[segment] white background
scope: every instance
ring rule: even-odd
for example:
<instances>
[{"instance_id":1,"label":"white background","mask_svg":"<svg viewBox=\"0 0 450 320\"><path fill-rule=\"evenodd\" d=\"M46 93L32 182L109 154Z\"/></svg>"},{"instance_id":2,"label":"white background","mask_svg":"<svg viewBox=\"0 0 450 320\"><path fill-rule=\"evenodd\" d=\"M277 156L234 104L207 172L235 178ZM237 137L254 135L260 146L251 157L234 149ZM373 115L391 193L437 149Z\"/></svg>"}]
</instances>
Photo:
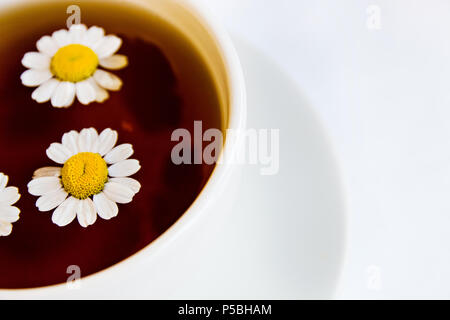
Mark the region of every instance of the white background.
<instances>
[{"instance_id":1,"label":"white background","mask_svg":"<svg viewBox=\"0 0 450 320\"><path fill-rule=\"evenodd\" d=\"M376 0L327 0L207 0L207 4L232 34L241 37L277 62L294 80L320 117L332 139L347 189L349 224L348 252L339 297L350 298L450 298L450 54L450 1ZM380 29L369 28L373 11L367 9L374 4L380 11Z\"/></svg>"}]
</instances>

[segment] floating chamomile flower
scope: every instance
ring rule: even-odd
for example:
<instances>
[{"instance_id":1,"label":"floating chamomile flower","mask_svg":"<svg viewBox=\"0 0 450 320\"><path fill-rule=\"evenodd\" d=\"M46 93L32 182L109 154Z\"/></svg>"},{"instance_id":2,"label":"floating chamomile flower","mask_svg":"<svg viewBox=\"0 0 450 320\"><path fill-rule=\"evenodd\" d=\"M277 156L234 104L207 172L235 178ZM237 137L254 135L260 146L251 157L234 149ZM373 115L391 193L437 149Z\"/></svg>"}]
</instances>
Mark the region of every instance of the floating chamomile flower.
<instances>
[{"instance_id":1,"label":"floating chamomile flower","mask_svg":"<svg viewBox=\"0 0 450 320\"><path fill-rule=\"evenodd\" d=\"M115 147L118 136L117 132L107 128L99 135L94 128L80 130L81 132L73 131L63 134L62 143L53 143L47 150L47 156L56 163L63 165L62 167L45 167L35 171L33 179L28 185L28 190L31 195L40 196L36 203L39 211L49 211L55 209L52 216L52 221L59 226L66 226L77 217L81 226L86 227L93 224L97 218L97 213L102 218L108 220L118 215L118 207L116 203L124 204L131 202L134 196L140 189L140 182L128 177L140 171L140 165L138 160L128 158L133 154L133 148L131 144L122 144Z\"/></svg>"},{"instance_id":2,"label":"floating chamomile flower","mask_svg":"<svg viewBox=\"0 0 450 320\"><path fill-rule=\"evenodd\" d=\"M9 177L0 172L0 236L8 236L12 231L12 223L17 221L19 218L20 211L17 207L13 206L20 198L20 195L17 187L6 187L8 182L8 178Z\"/></svg>"},{"instance_id":3,"label":"floating chamomile flower","mask_svg":"<svg viewBox=\"0 0 450 320\"><path fill-rule=\"evenodd\" d=\"M30 87L37 87L32 94L32 98L39 103L50 101L53 106L58 108L71 106L76 97L81 103L86 105L92 102L103 102L109 97L108 90L115 91L120 89L122 84L121 79L109 72L99 69L99 65L106 69L116 70L125 67L128 63L126 55L115 54L121 45L122 40L113 34L105 36L104 29L94 26L88 28L80 23L71 26L69 30L62 29L54 32L51 36L44 36L37 41L36 45L39 52L27 52L22 59L22 64L30 69L22 73L21 78L23 85Z\"/></svg>"}]
</instances>

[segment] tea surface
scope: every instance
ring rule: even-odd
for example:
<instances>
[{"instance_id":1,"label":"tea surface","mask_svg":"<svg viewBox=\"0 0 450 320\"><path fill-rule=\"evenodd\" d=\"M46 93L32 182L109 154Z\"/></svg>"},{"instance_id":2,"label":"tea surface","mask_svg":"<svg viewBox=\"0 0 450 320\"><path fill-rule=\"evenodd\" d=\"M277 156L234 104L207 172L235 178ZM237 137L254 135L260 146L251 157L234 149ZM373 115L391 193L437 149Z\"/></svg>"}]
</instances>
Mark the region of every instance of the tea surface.
<instances>
[{"instance_id":1,"label":"tea surface","mask_svg":"<svg viewBox=\"0 0 450 320\"><path fill-rule=\"evenodd\" d=\"M120 92L110 92L110 98L103 103L95 103L85 106L77 102L67 109L55 109L49 103L39 104L31 99L32 88L23 87L19 76L25 69L20 63L25 52L36 51L35 44L40 37L66 27L66 8L70 3L61 2L57 4L38 4L0 13L0 171L10 176L10 185L19 187L22 197L16 205L21 209L21 219L14 224L12 235L0 238L0 288L22 288L64 283L68 277L67 268L72 265L80 266L82 277L100 271L130 256L149 244L175 222L194 201L212 173L214 166L202 165L173 165L170 156L174 143L170 141L173 130L180 127L192 130L194 120L203 120L203 129L221 128L220 107L216 87L200 55L180 32L153 16L126 5L110 5L98 3L81 4L81 22L88 26L95 25L103 27L107 34L117 34L124 42L119 52L128 56L129 66L114 73L122 79L124 84ZM37 198L28 194L27 186L35 169L55 164L47 158L45 151L52 142L59 142L65 132L93 127L100 131L109 127L119 132L119 143L132 143L135 151L133 158L140 160L142 168L134 177L142 184L141 190L130 204L119 205L119 215L108 221L98 218L96 224L83 229L76 220L66 227L59 227L51 222L51 212L39 212L35 206Z\"/></svg>"}]
</instances>

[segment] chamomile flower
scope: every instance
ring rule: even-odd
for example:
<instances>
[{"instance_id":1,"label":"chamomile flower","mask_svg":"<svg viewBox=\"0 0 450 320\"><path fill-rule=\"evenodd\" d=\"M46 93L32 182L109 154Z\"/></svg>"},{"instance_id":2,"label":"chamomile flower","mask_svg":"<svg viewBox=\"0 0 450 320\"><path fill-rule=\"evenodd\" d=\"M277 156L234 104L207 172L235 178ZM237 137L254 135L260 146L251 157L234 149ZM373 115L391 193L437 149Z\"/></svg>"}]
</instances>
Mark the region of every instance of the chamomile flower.
<instances>
[{"instance_id":1,"label":"chamomile flower","mask_svg":"<svg viewBox=\"0 0 450 320\"><path fill-rule=\"evenodd\" d=\"M62 29L54 32L51 36L46 35L40 38L36 44L38 52L27 52L22 59L22 65L29 69L22 73L21 78L22 84L29 87L37 87L32 94L32 98L39 103L50 101L53 106L58 108L71 106L76 97L81 103L86 105L92 102L103 102L109 97L108 90L116 91L121 88L122 82L120 78L113 74L100 68L115 70L125 67L128 63L127 57L116 53L123 41L115 35L105 35L104 29L94 26L88 28L80 23L71 26L69 30Z\"/></svg>"},{"instance_id":2,"label":"chamomile flower","mask_svg":"<svg viewBox=\"0 0 450 320\"><path fill-rule=\"evenodd\" d=\"M33 179L28 185L29 193L39 197L36 203L37 208L42 212L54 210L52 217L52 221L59 226L65 226L72 222L76 216L81 226L86 227L96 222L97 214L102 218L108 220L118 215L118 208L117 203L122 204L130 203L135 195L140 189L140 183L134 179L129 177L141 169L138 160L128 158L133 154L133 148L131 144L122 144L114 147L117 141L118 135L116 131L107 128L99 135L94 128L80 130L82 132L73 131L63 134L62 143L52 143L46 152L48 157L63 167L45 167L35 171Z\"/></svg>"},{"instance_id":3,"label":"chamomile flower","mask_svg":"<svg viewBox=\"0 0 450 320\"><path fill-rule=\"evenodd\" d=\"M20 195L17 187L7 187L8 179L9 177L0 172L0 236L8 236L12 231L12 223L17 221L19 218L20 211L17 207L13 206L20 198Z\"/></svg>"}]
</instances>

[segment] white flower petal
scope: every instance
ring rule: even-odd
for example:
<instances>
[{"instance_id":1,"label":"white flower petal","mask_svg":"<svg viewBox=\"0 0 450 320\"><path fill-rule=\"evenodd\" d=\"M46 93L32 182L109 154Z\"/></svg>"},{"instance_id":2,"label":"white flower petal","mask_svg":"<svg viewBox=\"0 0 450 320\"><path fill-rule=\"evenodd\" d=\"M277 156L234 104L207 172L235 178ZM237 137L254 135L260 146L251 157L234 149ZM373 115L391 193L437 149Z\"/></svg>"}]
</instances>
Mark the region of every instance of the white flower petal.
<instances>
[{"instance_id":1,"label":"white flower petal","mask_svg":"<svg viewBox=\"0 0 450 320\"><path fill-rule=\"evenodd\" d=\"M76 95L78 99L82 104L86 105L96 100L97 96L97 92L96 89L92 84L92 78L90 78L83 81L77 82L76 85Z\"/></svg>"},{"instance_id":2,"label":"white flower petal","mask_svg":"<svg viewBox=\"0 0 450 320\"><path fill-rule=\"evenodd\" d=\"M0 205L0 221L12 223L15 222L20 219L19 218L20 210L16 207L12 206L8 206Z\"/></svg>"},{"instance_id":3,"label":"white flower petal","mask_svg":"<svg viewBox=\"0 0 450 320\"><path fill-rule=\"evenodd\" d=\"M99 137L97 141L96 148L97 152L102 156L106 154L113 148L116 143L118 138L118 132L109 128L108 128L104 130L103 130Z\"/></svg>"},{"instance_id":4,"label":"white flower petal","mask_svg":"<svg viewBox=\"0 0 450 320\"><path fill-rule=\"evenodd\" d=\"M91 26L87 31L84 36L82 43L83 44L91 48L92 48L102 40L104 36L104 29L96 26Z\"/></svg>"},{"instance_id":5,"label":"white flower petal","mask_svg":"<svg viewBox=\"0 0 450 320\"><path fill-rule=\"evenodd\" d=\"M81 131L78 138L78 144L79 152L97 152L96 147L96 142L98 139L98 135L97 131L93 128L88 128L90 129L85 129L81 130Z\"/></svg>"},{"instance_id":6,"label":"white flower petal","mask_svg":"<svg viewBox=\"0 0 450 320\"><path fill-rule=\"evenodd\" d=\"M135 193L134 193L132 189L125 185L120 184L116 182L109 182L105 184L105 186L103 192L107 198L108 197L111 200L117 203L125 204L131 202Z\"/></svg>"},{"instance_id":7,"label":"white flower petal","mask_svg":"<svg viewBox=\"0 0 450 320\"><path fill-rule=\"evenodd\" d=\"M113 149L105 155L104 160L109 164L113 164L127 159L132 155L134 151L132 145L130 144L121 144Z\"/></svg>"},{"instance_id":8,"label":"white flower petal","mask_svg":"<svg viewBox=\"0 0 450 320\"><path fill-rule=\"evenodd\" d=\"M0 191L4 189L5 188L7 184L9 179L8 176L2 173L0 173Z\"/></svg>"},{"instance_id":9,"label":"white flower petal","mask_svg":"<svg viewBox=\"0 0 450 320\"><path fill-rule=\"evenodd\" d=\"M0 192L0 205L5 206L9 206L15 204L20 198L20 196L18 188L14 187L7 187L1 191Z\"/></svg>"},{"instance_id":10,"label":"white flower petal","mask_svg":"<svg viewBox=\"0 0 450 320\"><path fill-rule=\"evenodd\" d=\"M73 103L75 96L75 84L70 82L64 81L59 83L54 92L51 98L51 102L54 107L59 107L57 108L65 107L69 107Z\"/></svg>"},{"instance_id":11,"label":"white flower petal","mask_svg":"<svg viewBox=\"0 0 450 320\"><path fill-rule=\"evenodd\" d=\"M104 37L103 38L103 39L95 45L94 44L93 49L97 54L100 60L101 59L108 57L112 55L117 51L118 51L122 43L122 40L118 37L114 35L109 35Z\"/></svg>"},{"instance_id":12,"label":"white flower petal","mask_svg":"<svg viewBox=\"0 0 450 320\"><path fill-rule=\"evenodd\" d=\"M92 84L96 91L96 96L95 101L99 103L101 103L105 101L105 100L109 98L109 94L107 90L99 86L92 76L90 79L91 81L92 79Z\"/></svg>"},{"instance_id":13,"label":"white flower petal","mask_svg":"<svg viewBox=\"0 0 450 320\"><path fill-rule=\"evenodd\" d=\"M33 195L36 196L40 196L44 195L53 191L59 190L62 186L60 179L57 177L42 177L34 179L28 183L28 192Z\"/></svg>"},{"instance_id":14,"label":"white flower petal","mask_svg":"<svg viewBox=\"0 0 450 320\"><path fill-rule=\"evenodd\" d=\"M48 149L46 151L48 158L59 164L63 164L72 156L72 152L65 146L59 143L52 143Z\"/></svg>"},{"instance_id":15,"label":"white flower petal","mask_svg":"<svg viewBox=\"0 0 450 320\"><path fill-rule=\"evenodd\" d=\"M65 133L62 138L62 143L71 153L73 155L77 154L79 151L78 144L79 134L77 131L73 130L72 131Z\"/></svg>"},{"instance_id":16,"label":"white flower petal","mask_svg":"<svg viewBox=\"0 0 450 320\"><path fill-rule=\"evenodd\" d=\"M38 52L29 52L24 55L24 56L21 62L23 66L32 69L49 69L50 67L50 63L51 59L48 55Z\"/></svg>"},{"instance_id":17,"label":"white flower petal","mask_svg":"<svg viewBox=\"0 0 450 320\"><path fill-rule=\"evenodd\" d=\"M121 69L127 66L128 64L128 60L126 56L121 54L117 54L101 59L100 58L99 65L107 69L116 70Z\"/></svg>"},{"instance_id":18,"label":"white flower petal","mask_svg":"<svg viewBox=\"0 0 450 320\"><path fill-rule=\"evenodd\" d=\"M125 185L131 189L135 194L139 192L141 187L141 184L136 180L132 178L126 177L122 177L124 178L111 178L110 177L109 182L115 182L120 184Z\"/></svg>"},{"instance_id":19,"label":"white flower petal","mask_svg":"<svg viewBox=\"0 0 450 320\"><path fill-rule=\"evenodd\" d=\"M33 177L33 179L36 179L42 177L60 177L61 173L61 167L45 167L38 169L34 172Z\"/></svg>"},{"instance_id":20,"label":"white flower petal","mask_svg":"<svg viewBox=\"0 0 450 320\"><path fill-rule=\"evenodd\" d=\"M103 70L97 69L93 76L96 82L102 87L109 90L114 91L120 90L120 89L122 85L122 81L120 78L113 74L109 72Z\"/></svg>"},{"instance_id":21,"label":"white flower petal","mask_svg":"<svg viewBox=\"0 0 450 320\"><path fill-rule=\"evenodd\" d=\"M53 77L52 73L48 70L29 69L23 72L20 77L23 85L30 87L35 87L40 85Z\"/></svg>"},{"instance_id":22,"label":"white flower petal","mask_svg":"<svg viewBox=\"0 0 450 320\"><path fill-rule=\"evenodd\" d=\"M59 48L59 46L57 42L52 37L48 36L43 36L38 40L36 44L37 48L41 53L46 54L46 55L51 57L52 56L56 53Z\"/></svg>"},{"instance_id":23,"label":"white flower petal","mask_svg":"<svg viewBox=\"0 0 450 320\"><path fill-rule=\"evenodd\" d=\"M77 217L79 222L81 226L86 228L90 225L94 224L97 218L97 212L93 201L89 198L80 201L78 206L77 213Z\"/></svg>"},{"instance_id":24,"label":"white flower petal","mask_svg":"<svg viewBox=\"0 0 450 320\"><path fill-rule=\"evenodd\" d=\"M12 224L7 222L4 222L0 221L0 236L7 236L11 234L12 230Z\"/></svg>"},{"instance_id":25,"label":"white flower petal","mask_svg":"<svg viewBox=\"0 0 450 320\"><path fill-rule=\"evenodd\" d=\"M87 28L85 25L81 24L74 24L70 27L69 31L69 35L71 43L80 44L81 44L87 30Z\"/></svg>"},{"instance_id":26,"label":"white flower petal","mask_svg":"<svg viewBox=\"0 0 450 320\"><path fill-rule=\"evenodd\" d=\"M80 200L77 199L73 197L69 197L57 208L55 210L52 216L52 222L61 227L65 226L72 222L75 218L76 216L76 212Z\"/></svg>"},{"instance_id":27,"label":"white flower petal","mask_svg":"<svg viewBox=\"0 0 450 320\"><path fill-rule=\"evenodd\" d=\"M68 195L68 193L61 187L60 189L47 193L39 198L38 199L36 203L36 207L42 212L49 211L54 209L60 205L66 199Z\"/></svg>"},{"instance_id":28,"label":"white flower petal","mask_svg":"<svg viewBox=\"0 0 450 320\"><path fill-rule=\"evenodd\" d=\"M56 88L60 82L56 79L55 78L51 78L42 84L32 92L32 99L38 102L38 103L42 103L46 102L50 100Z\"/></svg>"},{"instance_id":29,"label":"white flower petal","mask_svg":"<svg viewBox=\"0 0 450 320\"><path fill-rule=\"evenodd\" d=\"M107 198L103 193L100 193L93 196L93 201L97 210L99 216L104 219L108 220L118 215L118 208L117 204L113 201Z\"/></svg>"},{"instance_id":30,"label":"white flower petal","mask_svg":"<svg viewBox=\"0 0 450 320\"><path fill-rule=\"evenodd\" d=\"M108 168L109 176L114 177L125 177L130 176L134 174L139 171L141 167L138 160L132 159L127 159L114 164Z\"/></svg>"},{"instance_id":31,"label":"white flower petal","mask_svg":"<svg viewBox=\"0 0 450 320\"><path fill-rule=\"evenodd\" d=\"M68 30L62 29L54 32L53 31L52 38L58 48L59 50L59 48L67 45L70 44L70 39Z\"/></svg>"}]
</instances>

